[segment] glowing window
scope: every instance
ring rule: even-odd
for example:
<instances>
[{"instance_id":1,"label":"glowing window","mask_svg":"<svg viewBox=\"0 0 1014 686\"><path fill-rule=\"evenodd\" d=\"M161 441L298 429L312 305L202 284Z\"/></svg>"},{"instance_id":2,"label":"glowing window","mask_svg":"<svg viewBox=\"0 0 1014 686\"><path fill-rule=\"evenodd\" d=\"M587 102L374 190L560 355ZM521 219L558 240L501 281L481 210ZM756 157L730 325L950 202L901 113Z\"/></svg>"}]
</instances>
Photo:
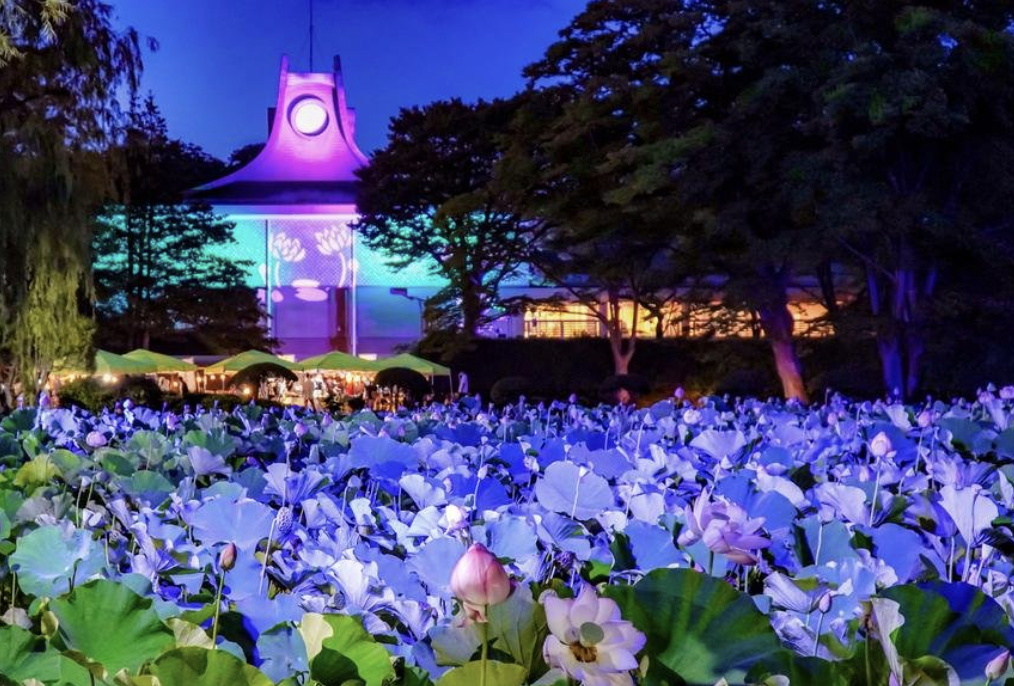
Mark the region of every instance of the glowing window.
<instances>
[{"instance_id":1,"label":"glowing window","mask_svg":"<svg viewBox=\"0 0 1014 686\"><path fill-rule=\"evenodd\" d=\"M600 335L600 322L585 305L577 303L562 303L558 305L541 305L528 309L524 316L524 336L532 338L569 338Z\"/></svg>"},{"instance_id":2,"label":"glowing window","mask_svg":"<svg viewBox=\"0 0 1014 686\"><path fill-rule=\"evenodd\" d=\"M308 136L314 136L320 134L326 127L328 123L328 115L326 107L322 101L313 97L307 97L299 100L292 106L289 117L291 125L299 132Z\"/></svg>"}]
</instances>

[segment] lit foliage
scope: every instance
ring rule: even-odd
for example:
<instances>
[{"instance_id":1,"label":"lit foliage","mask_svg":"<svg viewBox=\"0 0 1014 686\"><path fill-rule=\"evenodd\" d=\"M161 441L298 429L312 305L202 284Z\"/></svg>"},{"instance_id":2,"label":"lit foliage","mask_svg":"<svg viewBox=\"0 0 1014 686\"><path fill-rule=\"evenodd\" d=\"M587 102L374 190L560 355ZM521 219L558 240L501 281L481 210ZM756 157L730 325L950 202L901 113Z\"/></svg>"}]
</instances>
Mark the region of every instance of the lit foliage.
<instances>
[{"instance_id":1,"label":"lit foliage","mask_svg":"<svg viewBox=\"0 0 1014 686\"><path fill-rule=\"evenodd\" d=\"M370 165L357 172L362 182L358 194L358 209L362 215L357 228L369 246L385 254L396 268L424 260L450 284L432 303L430 318L443 327L473 335L498 306L498 286L518 272L539 230L537 223L523 221L491 184L494 166L500 154L495 137L504 130L513 110L509 104L499 101L471 105L453 100L403 110L391 121L388 145L373 154Z\"/></svg>"},{"instance_id":2,"label":"lit foliage","mask_svg":"<svg viewBox=\"0 0 1014 686\"><path fill-rule=\"evenodd\" d=\"M499 686L566 683L568 674L588 684L823 684L850 686L979 684L1009 676L1011 580L1014 436L1014 387L983 391L975 402L852 403L836 397L823 406L710 397L695 405L667 400L645 409L515 405L500 413L467 404L380 416L365 412L339 419L298 409L158 412L126 403L99 416L59 409L17 411L0 421L0 673L16 683L33 676L44 684L110 682L143 684L153 675L165 686L192 684L346 683L469 686L482 681Z\"/></svg>"},{"instance_id":3,"label":"lit foliage","mask_svg":"<svg viewBox=\"0 0 1014 686\"><path fill-rule=\"evenodd\" d=\"M0 5L0 381L8 394L16 381L31 395L37 381L60 359L83 356L90 345L91 324L86 312L90 292L88 263L91 214L110 189L111 171L100 153L119 122L118 98L123 88L134 89L141 68L137 35L132 31L119 32L111 26L112 7L97 0L74 2L5 2Z\"/></svg>"},{"instance_id":4,"label":"lit foliage","mask_svg":"<svg viewBox=\"0 0 1014 686\"><path fill-rule=\"evenodd\" d=\"M214 248L234 242L233 225L205 204L185 202L182 192L223 174L226 166L199 148L168 137L165 121L151 97L133 107L122 145L110 151L109 157L124 166L116 197L97 218L92 246L101 346L125 349L150 346L152 339L165 342L186 332L191 349L228 353L267 345L263 316L253 290L245 285L249 264L217 256Z\"/></svg>"}]
</instances>

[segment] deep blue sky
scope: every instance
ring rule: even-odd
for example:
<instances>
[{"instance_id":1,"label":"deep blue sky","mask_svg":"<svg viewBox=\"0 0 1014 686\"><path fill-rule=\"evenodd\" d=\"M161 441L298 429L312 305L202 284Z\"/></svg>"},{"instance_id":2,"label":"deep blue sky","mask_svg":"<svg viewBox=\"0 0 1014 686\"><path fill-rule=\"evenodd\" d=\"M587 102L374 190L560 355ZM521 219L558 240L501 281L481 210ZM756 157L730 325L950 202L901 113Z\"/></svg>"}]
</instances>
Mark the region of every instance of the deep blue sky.
<instances>
[{"instance_id":1,"label":"deep blue sky","mask_svg":"<svg viewBox=\"0 0 1014 686\"><path fill-rule=\"evenodd\" d=\"M388 121L399 108L457 96L467 100L510 95L522 87L521 68L542 56L557 34L585 6L585 0L315 0L316 34L313 67L322 72L330 67L332 55L341 54L349 102L357 111L357 140L367 153L384 145ZM265 140L267 108L275 103L280 55L290 54L290 69L301 71L309 69L308 0L112 0L121 25L133 25L142 35L157 38L161 49L147 54L143 88L152 91L168 122L171 134L223 158L240 145Z\"/></svg>"}]
</instances>

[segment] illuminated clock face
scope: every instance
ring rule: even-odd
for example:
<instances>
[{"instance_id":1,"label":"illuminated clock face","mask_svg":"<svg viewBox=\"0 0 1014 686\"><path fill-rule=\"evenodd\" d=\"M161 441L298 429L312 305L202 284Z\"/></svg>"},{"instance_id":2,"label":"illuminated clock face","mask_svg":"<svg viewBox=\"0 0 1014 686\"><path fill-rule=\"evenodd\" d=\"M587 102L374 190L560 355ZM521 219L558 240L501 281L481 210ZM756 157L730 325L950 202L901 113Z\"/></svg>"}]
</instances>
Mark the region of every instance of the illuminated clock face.
<instances>
[{"instance_id":1,"label":"illuminated clock face","mask_svg":"<svg viewBox=\"0 0 1014 686\"><path fill-rule=\"evenodd\" d=\"M314 97L306 97L297 101L291 109L289 117L291 125L300 133L309 136L319 135L326 127L328 123L328 112L322 101Z\"/></svg>"}]
</instances>

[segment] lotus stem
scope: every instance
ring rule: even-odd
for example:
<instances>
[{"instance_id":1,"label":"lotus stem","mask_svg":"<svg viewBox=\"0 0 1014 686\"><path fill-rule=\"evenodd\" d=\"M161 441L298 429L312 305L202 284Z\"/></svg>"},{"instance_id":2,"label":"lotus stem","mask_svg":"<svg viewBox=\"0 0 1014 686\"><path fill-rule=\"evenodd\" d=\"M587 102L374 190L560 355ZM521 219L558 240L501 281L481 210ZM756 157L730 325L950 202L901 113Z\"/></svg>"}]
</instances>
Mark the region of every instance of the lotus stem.
<instances>
[{"instance_id":1,"label":"lotus stem","mask_svg":"<svg viewBox=\"0 0 1014 686\"><path fill-rule=\"evenodd\" d=\"M217 638L222 595L224 583L225 570L223 568L219 573L218 583L215 600L215 610L211 638L213 645L212 649L217 649Z\"/></svg>"},{"instance_id":2,"label":"lotus stem","mask_svg":"<svg viewBox=\"0 0 1014 686\"><path fill-rule=\"evenodd\" d=\"M488 625L485 621L479 624L481 640L480 677L480 686L486 686L488 649Z\"/></svg>"},{"instance_id":3,"label":"lotus stem","mask_svg":"<svg viewBox=\"0 0 1014 686\"><path fill-rule=\"evenodd\" d=\"M822 624L824 619L825 613L821 612L819 614L815 635L814 644L812 655L813 657L817 657L818 653L821 630L822 630Z\"/></svg>"},{"instance_id":4,"label":"lotus stem","mask_svg":"<svg viewBox=\"0 0 1014 686\"><path fill-rule=\"evenodd\" d=\"M875 483L875 489L874 489L870 515L868 525L872 527L874 522L878 501L882 470L881 467L882 459L877 459L877 473Z\"/></svg>"}]
</instances>

